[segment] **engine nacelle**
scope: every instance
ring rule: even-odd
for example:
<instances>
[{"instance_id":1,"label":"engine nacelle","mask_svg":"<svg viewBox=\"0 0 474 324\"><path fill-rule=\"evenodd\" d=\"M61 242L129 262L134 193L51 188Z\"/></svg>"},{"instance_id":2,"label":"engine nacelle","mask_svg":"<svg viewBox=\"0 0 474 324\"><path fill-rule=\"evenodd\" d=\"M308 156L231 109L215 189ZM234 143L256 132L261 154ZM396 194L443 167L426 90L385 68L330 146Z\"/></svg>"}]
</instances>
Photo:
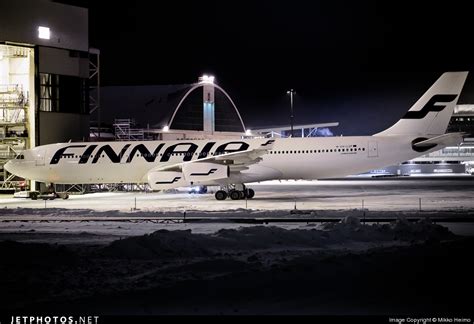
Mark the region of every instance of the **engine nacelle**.
<instances>
[{"instance_id":1,"label":"engine nacelle","mask_svg":"<svg viewBox=\"0 0 474 324\"><path fill-rule=\"evenodd\" d=\"M192 185L201 184L205 184L211 182L215 180L225 179L229 177L230 173L229 166L220 164L212 163L201 162L192 163L183 165L183 173L185 178L188 183Z\"/></svg>"},{"instance_id":2,"label":"engine nacelle","mask_svg":"<svg viewBox=\"0 0 474 324\"><path fill-rule=\"evenodd\" d=\"M147 176L149 184L152 190L162 190L176 188L190 185L185 179L181 172L165 171L157 171L155 172L149 172Z\"/></svg>"}]
</instances>

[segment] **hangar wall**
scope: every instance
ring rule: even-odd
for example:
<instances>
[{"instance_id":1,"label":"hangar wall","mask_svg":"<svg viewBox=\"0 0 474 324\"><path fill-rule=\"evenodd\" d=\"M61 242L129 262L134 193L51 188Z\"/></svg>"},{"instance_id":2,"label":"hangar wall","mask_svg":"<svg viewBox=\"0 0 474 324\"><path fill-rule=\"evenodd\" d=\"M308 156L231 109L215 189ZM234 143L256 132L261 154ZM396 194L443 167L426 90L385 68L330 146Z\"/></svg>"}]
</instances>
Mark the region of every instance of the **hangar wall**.
<instances>
[{"instance_id":1,"label":"hangar wall","mask_svg":"<svg viewBox=\"0 0 474 324\"><path fill-rule=\"evenodd\" d=\"M48 0L17 0L13 1L0 1L0 31L1 29L0 41L9 41L17 43L28 44L78 50L87 52L89 50L88 33L88 9L75 6L70 6ZM51 34L50 39L42 39L38 37L38 26L44 26L50 28Z\"/></svg>"},{"instance_id":2,"label":"hangar wall","mask_svg":"<svg viewBox=\"0 0 474 324\"><path fill-rule=\"evenodd\" d=\"M39 64L38 68L40 73L49 73L63 75L75 76L83 78L89 78L89 61L87 52L74 51L55 48L43 47L39 47Z\"/></svg>"},{"instance_id":3,"label":"hangar wall","mask_svg":"<svg viewBox=\"0 0 474 324\"><path fill-rule=\"evenodd\" d=\"M17 0L0 2L0 190L10 190L18 187L22 180L8 173L2 166L9 160L16 157L23 150L46 144L68 141L81 141L89 139L89 105L90 55L98 55L98 51L90 52L88 37L88 9L47 0Z\"/></svg>"},{"instance_id":4,"label":"hangar wall","mask_svg":"<svg viewBox=\"0 0 474 324\"><path fill-rule=\"evenodd\" d=\"M40 136L41 142L47 144L73 141L86 141L89 133L89 115L79 115L64 113L44 112L40 112L39 116L40 132Z\"/></svg>"},{"instance_id":5,"label":"hangar wall","mask_svg":"<svg viewBox=\"0 0 474 324\"><path fill-rule=\"evenodd\" d=\"M39 102L37 144L42 145L71 140L89 140L89 100L88 92L89 60L87 52L76 51L54 48L38 47L39 61L38 65L39 79Z\"/></svg>"}]
</instances>

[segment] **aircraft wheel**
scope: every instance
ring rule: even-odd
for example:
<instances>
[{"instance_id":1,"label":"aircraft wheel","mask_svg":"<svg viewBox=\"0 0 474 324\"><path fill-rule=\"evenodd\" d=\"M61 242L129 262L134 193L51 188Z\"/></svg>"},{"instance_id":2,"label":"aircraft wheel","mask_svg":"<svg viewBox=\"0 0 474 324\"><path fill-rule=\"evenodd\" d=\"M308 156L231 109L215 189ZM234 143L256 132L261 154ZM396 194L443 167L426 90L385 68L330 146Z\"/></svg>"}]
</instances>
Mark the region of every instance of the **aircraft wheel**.
<instances>
[{"instance_id":1,"label":"aircraft wheel","mask_svg":"<svg viewBox=\"0 0 474 324\"><path fill-rule=\"evenodd\" d=\"M246 191L247 197L248 199L252 199L255 195L255 191L252 189L247 189L247 193Z\"/></svg>"},{"instance_id":2,"label":"aircraft wheel","mask_svg":"<svg viewBox=\"0 0 474 324\"><path fill-rule=\"evenodd\" d=\"M215 198L218 200L225 200L227 197L227 193L225 191L221 190L220 190L215 193Z\"/></svg>"},{"instance_id":3,"label":"aircraft wheel","mask_svg":"<svg viewBox=\"0 0 474 324\"><path fill-rule=\"evenodd\" d=\"M246 195L246 192L244 191L239 191L240 199L245 199Z\"/></svg>"},{"instance_id":4,"label":"aircraft wheel","mask_svg":"<svg viewBox=\"0 0 474 324\"><path fill-rule=\"evenodd\" d=\"M236 190L231 190L233 191L230 191L229 195L232 200L237 200L241 198L241 196L240 192Z\"/></svg>"}]
</instances>

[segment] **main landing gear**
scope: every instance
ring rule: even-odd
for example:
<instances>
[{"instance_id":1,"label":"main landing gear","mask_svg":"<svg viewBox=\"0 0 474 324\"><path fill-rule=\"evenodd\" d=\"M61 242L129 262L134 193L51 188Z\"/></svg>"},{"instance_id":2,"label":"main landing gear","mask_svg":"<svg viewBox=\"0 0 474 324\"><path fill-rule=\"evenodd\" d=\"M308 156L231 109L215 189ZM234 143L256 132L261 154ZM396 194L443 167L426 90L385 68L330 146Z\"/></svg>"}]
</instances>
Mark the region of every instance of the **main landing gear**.
<instances>
[{"instance_id":1,"label":"main landing gear","mask_svg":"<svg viewBox=\"0 0 474 324\"><path fill-rule=\"evenodd\" d=\"M223 187L215 193L215 198L218 200L224 200L228 197L233 200L246 199L244 198L250 199L254 198L255 192L254 190L250 188L245 188L247 187L243 184L239 184L241 185L231 185Z\"/></svg>"}]
</instances>

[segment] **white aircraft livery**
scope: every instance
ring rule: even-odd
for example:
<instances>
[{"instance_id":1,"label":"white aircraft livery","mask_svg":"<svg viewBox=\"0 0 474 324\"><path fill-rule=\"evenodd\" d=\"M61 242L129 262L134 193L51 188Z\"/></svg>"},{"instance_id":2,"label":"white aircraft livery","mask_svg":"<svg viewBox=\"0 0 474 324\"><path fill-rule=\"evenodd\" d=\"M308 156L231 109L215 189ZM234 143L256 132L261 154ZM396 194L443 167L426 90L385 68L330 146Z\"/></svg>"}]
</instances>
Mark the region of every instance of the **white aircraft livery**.
<instances>
[{"instance_id":1,"label":"white aircraft livery","mask_svg":"<svg viewBox=\"0 0 474 324\"><path fill-rule=\"evenodd\" d=\"M24 151L5 165L7 171L23 178L48 183L67 184L122 183L148 183L152 190L162 190L180 187L218 185L222 188L214 194L217 200L250 198L254 197L254 190L245 187L246 183L277 179L305 179L309 180L352 175L406 161L450 145L456 145L462 142L462 133L445 133L454 109L469 72L445 72L395 125L372 136L359 136L312 138L295 138L216 140L200 140L121 142L83 142L63 143L40 146Z\"/></svg>"}]
</instances>

